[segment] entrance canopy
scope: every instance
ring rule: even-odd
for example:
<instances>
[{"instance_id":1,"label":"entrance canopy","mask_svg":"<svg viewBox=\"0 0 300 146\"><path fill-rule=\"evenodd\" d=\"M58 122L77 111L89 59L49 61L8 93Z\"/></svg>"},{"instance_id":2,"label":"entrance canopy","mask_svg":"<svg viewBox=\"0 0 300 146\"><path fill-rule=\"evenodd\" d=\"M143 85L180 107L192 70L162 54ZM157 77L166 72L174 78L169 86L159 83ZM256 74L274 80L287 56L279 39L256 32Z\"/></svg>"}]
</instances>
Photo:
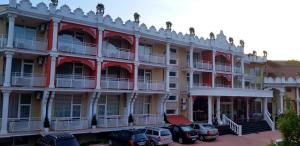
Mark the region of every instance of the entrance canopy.
<instances>
[{"instance_id":1,"label":"entrance canopy","mask_svg":"<svg viewBox=\"0 0 300 146\"><path fill-rule=\"evenodd\" d=\"M190 94L192 96L226 96L235 97L233 96L240 97L261 97L272 98L273 96L273 91L269 90L260 90L242 89L222 88L213 88L209 89L209 88L202 89L197 88L199 89L191 89Z\"/></svg>"},{"instance_id":2,"label":"entrance canopy","mask_svg":"<svg viewBox=\"0 0 300 146\"><path fill-rule=\"evenodd\" d=\"M186 125L191 124L193 123L188 119L185 117L181 115L169 115L168 117L167 115L167 120L170 124L174 124L178 125L182 124Z\"/></svg>"}]
</instances>

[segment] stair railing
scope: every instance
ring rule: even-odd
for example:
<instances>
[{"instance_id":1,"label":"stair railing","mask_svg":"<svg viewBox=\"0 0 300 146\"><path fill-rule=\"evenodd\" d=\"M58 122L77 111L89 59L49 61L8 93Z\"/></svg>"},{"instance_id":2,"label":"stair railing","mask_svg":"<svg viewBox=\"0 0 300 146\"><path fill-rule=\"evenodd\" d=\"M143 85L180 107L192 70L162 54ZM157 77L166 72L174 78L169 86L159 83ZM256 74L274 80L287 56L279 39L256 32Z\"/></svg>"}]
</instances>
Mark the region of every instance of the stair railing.
<instances>
[{"instance_id":1,"label":"stair railing","mask_svg":"<svg viewBox=\"0 0 300 146\"><path fill-rule=\"evenodd\" d=\"M233 121L225 115L223 113L222 117L223 119L223 123L227 124L227 126L228 124L230 128L233 132L239 136L242 136L242 127L243 126L239 125Z\"/></svg>"},{"instance_id":2,"label":"stair railing","mask_svg":"<svg viewBox=\"0 0 300 146\"><path fill-rule=\"evenodd\" d=\"M266 111L264 114L264 119L268 124L271 128L273 132L275 129L275 124L272 120L271 117L271 113L270 115L269 111Z\"/></svg>"}]
</instances>

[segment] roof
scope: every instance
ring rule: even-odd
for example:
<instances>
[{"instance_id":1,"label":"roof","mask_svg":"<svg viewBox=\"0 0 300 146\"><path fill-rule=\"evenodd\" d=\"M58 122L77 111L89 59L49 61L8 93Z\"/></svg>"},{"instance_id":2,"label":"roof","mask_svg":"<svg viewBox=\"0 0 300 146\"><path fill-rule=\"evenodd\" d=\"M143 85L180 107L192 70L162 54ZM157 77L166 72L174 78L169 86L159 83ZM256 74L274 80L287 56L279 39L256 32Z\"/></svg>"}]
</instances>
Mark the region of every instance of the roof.
<instances>
[{"instance_id":1,"label":"roof","mask_svg":"<svg viewBox=\"0 0 300 146\"><path fill-rule=\"evenodd\" d=\"M293 60L281 61L272 61L268 60L267 63L266 68L267 76L280 76L284 75L286 77L294 77L299 75L300 71L300 61Z\"/></svg>"},{"instance_id":2,"label":"roof","mask_svg":"<svg viewBox=\"0 0 300 146\"><path fill-rule=\"evenodd\" d=\"M192 121L191 121L185 117L181 115L168 115L167 117L167 121L171 124L177 125L181 125L192 124Z\"/></svg>"}]
</instances>

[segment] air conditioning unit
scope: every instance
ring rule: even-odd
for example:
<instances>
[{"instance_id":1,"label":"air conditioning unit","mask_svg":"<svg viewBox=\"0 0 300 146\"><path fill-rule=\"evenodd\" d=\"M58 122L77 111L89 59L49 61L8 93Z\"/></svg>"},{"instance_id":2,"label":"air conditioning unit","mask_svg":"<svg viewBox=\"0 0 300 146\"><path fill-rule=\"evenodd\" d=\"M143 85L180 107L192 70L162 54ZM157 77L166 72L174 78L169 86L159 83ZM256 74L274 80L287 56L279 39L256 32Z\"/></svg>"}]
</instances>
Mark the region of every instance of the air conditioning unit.
<instances>
[{"instance_id":1,"label":"air conditioning unit","mask_svg":"<svg viewBox=\"0 0 300 146\"><path fill-rule=\"evenodd\" d=\"M38 28L38 31L41 32L45 32L48 28L48 24L46 23L42 23L44 24L40 24Z\"/></svg>"},{"instance_id":2,"label":"air conditioning unit","mask_svg":"<svg viewBox=\"0 0 300 146\"><path fill-rule=\"evenodd\" d=\"M187 109L187 105L186 104L182 104L181 107L182 110L186 110Z\"/></svg>"},{"instance_id":3,"label":"air conditioning unit","mask_svg":"<svg viewBox=\"0 0 300 146\"><path fill-rule=\"evenodd\" d=\"M185 98L181 98L181 100L182 104L186 104L187 103L187 99Z\"/></svg>"},{"instance_id":4,"label":"air conditioning unit","mask_svg":"<svg viewBox=\"0 0 300 146\"><path fill-rule=\"evenodd\" d=\"M37 61L36 59L37 63L37 64L42 65L45 63L45 57L41 56L37 57Z\"/></svg>"},{"instance_id":5,"label":"air conditioning unit","mask_svg":"<svg viewBox=\"0 0 300 146\"><path fill-rule=\"evenodd\" d=\"M42 95L42 92L40 91L36 91L35 94L36 99L41 99Z\"/></svg>"}]
</instances>

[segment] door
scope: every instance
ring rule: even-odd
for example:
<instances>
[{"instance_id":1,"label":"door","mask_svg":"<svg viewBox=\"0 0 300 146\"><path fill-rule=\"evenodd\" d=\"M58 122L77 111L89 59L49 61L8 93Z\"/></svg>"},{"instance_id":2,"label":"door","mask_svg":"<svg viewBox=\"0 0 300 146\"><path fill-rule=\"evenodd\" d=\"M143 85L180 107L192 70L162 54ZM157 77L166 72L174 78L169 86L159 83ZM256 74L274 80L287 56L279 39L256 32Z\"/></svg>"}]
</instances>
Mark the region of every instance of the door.
<instances>
[{"instance_id":1,"label":"door","mask_svg":"<svg viewBox=\"0 0 300 146\"><path fill-rule=\"evenodd\" d=\"M220 112L222 116L223 114L227 116L228 118L232 119L232 115L231 111L232 107L232 103L231 102L229 103L221 103L220 108Z\"/></svg>"}]
</instances>

